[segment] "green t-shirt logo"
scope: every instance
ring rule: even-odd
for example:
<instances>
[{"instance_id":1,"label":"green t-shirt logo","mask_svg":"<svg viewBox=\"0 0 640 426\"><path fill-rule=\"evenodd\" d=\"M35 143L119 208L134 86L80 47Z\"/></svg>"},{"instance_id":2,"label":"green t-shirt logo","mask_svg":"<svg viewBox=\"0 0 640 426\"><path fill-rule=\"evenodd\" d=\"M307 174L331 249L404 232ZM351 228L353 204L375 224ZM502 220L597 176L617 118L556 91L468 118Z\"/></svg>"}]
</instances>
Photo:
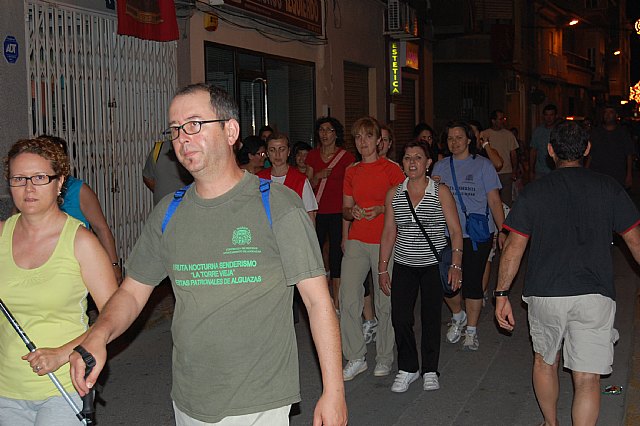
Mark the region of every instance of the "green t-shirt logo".
<instances>
[{"instance_id":1,"label":"green t-shirt logo","mask_svg":"<svg viewBox=\"0 0 640 426\"><path fill-rule=\"evenodd\" d=\"M235 245L246 245L251 243L252 239L251 232L249 228L245 227L239 227L234 230L232 238L232 243Z\"/></svg>"}]
</instances>

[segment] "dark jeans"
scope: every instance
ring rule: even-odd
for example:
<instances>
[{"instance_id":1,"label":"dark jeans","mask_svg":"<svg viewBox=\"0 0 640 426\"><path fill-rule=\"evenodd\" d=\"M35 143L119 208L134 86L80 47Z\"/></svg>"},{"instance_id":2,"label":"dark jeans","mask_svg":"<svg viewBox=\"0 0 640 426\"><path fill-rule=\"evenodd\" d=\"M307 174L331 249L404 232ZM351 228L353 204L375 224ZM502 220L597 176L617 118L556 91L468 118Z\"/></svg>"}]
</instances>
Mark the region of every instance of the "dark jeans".
<instances>
[{"instance_id":1,"label":"dark jeans","mask_svg":"<svg viewBox=\"0 0 640 426\"><path fill-rule=\"evenodd\" d=\"M318 214L316 217L316 231L321 251L326 240L327 233L329 236L329 263L331 275L331 278L341 278L341 265L343 253L341 248L342 234L342 214L338 213L336 214Z\"/></svg>"},{"instance_id":2,"label":"dark jeans","mask_svg":"<svg viewBox=\"0 0 640 426\"><path fill-rule=\"evenodd\" d=\"M489 241L482 243L477 243L477 250L473 250L473 242L468 238L463 238L463 261L462 259L463 275L462 296L466 299L482 299L484 295L482 288L482 280L487 260L491 250L493 242L493 233Z\"/></svg>"},{"instance_id":3,"label":"dark jeans","mask_svg":"<svg viewBox=\"0 0 640 426\"><path fill-rule=\"evenodd\" d=\"M438 265L423 267L409 267L395 262L393 269L392 288L391 292L392 320L398 354L398 369L408 372L415 372L419 370L417 348L414 331L414 309L418 294L420 291L421 309L421 353L422 365L421 374L428 372L438 372L441 336L441 316L443 292L440 278Z\"/></svg>"}]
</instances>

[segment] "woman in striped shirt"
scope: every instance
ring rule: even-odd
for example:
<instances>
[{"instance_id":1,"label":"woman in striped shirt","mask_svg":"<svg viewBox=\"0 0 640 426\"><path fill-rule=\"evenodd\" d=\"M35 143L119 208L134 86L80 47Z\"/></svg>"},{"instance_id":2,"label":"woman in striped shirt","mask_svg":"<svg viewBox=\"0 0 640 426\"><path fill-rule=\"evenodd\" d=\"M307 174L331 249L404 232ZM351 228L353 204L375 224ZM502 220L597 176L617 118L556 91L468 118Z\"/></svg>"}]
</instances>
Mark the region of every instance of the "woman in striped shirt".
<instances>
[{"instance_id":1,"label":"woman in striped shirt","mask_svg":"<svg viewBox=\"0 0 640 426\"><path fill-rule=\"evenodd\" d=\"M440 277L438 261L411 212L405 193L408 194L417 216L435 247L440 251L448 244L445 232L448 227L453 249L452 267L449 271L449 282L455 291L460 287L462 280L462 233L453 196L445 185L440 185L426 175L432 162L427 144L420 140L408 142L405 146L402 164L407 177L404 182L390 189L387 193L385 207L385 221L381 241L378 270L380 287L385 294L391 295L392 321L398 353L398 365L399 371L391 388L392 392L405 392L411 383L423 376L423 390L439 390L438 368L441 334L441 315L443 291ZM413 314L418 292L420 292L422 333L421 344L422 365L420 371L415 337L413 329ZM394 265L392 281L387 270L392 252Z\"/></svg>"}]
</instances>

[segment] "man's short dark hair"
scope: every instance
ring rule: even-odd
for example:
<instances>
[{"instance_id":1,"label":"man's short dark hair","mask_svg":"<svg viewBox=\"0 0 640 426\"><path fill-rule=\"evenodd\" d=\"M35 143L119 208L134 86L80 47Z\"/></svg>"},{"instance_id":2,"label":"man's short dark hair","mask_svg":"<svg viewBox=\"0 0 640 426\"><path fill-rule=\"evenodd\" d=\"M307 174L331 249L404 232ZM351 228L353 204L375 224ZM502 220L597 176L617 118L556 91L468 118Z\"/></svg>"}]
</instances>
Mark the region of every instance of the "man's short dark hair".
<instances>
[{"instance_id":1,"label":"man's short dark hair","mask_svg":"<svg viewBox=\"0 0 640 426\"><path fill-rule=\"evenodd\" d=\"M428 131L431 133L432 137L435 136L435 132L431 126L424 122L420 122L414 127L412 135L414 139L418 138L419 135L424 131Z\"/></svg>"},{"instance_id":2,"label":"man's short dark hair","mask_svg":"<svg viewBox=\"0 0 640 426\"><path fill-rule=\"evenodd\" d=\"M547 111L552 111L556 113L557 115L558 111L558 110L555 104L547 104L543 109L543 113Z\"/></svg>"},{"instance_id":3,"label":"man's short dark hair","mask_svg":"<svg viewBox=\"0 0 640 426\"><path fill-rule=\"evenodd\" d=\"M580 124L569 120L565 120L554 127L551 132L550 137L550 142L557 158L561 161L569 162L578 160L582 158L586 150L588 143L588 134Z\"/></svg>"},{"instance_id":4,"label":"man's short dark hair","mask_svg":"<svg viewBox=\"0 0 640 426\"><path fill-rule=\"evenodd\" d=\"M271 126L267 125L262 125L264 126L261 126L257 134L257 136L261 136L263 132L268 131L272 133L274 133L274 129Z\"/></svg>"},{"instance_id":5,"label":"man's short dark hair","mask_svg":"<svg viewBox=\"0 0 640 426\"><path fill-rule=\"evenodd\" d=\"M491 112L489 117L491 121L492 120L496 120L497 118L497 114L500 113L504 115L504 111L500 109L496 109Z\"/></svg>"},{"instance_id":6,"label":"man's short dark hair","mask_svg":"<svg viewBox=\"0 0 640 426\"><path fill-rule=\"evenodd\" d=\"M237 104L225 90L217 86L204 83L196 83L183 87L177 91L174 97L191 94L201 91L209 93L211 106L218 119L233 119L239 122L239 110ZM225 123L222 121L223 128Z\"/></svg>"}]
</instances>

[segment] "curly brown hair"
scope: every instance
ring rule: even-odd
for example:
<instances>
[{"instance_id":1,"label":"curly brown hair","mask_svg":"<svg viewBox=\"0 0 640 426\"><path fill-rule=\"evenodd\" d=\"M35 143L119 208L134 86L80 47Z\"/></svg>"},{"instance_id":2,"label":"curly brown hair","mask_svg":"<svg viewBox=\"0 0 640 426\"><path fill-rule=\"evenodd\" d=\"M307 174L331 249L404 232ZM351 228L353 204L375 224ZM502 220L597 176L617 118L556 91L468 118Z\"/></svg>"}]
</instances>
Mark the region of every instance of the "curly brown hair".
<instances>
[{"instance_id":1,"label":"curly brown hair","mask_svg":"<svg viewBox=\"0 0 640 426\"><path fill-rule=\"evenodd\" d=\"M61 145L55 142L49 136L42 136L37 138L20 140L13 144L4 160L5 175L5 179L9 180L10 174L10 162L20 154L27 153L36 154L49 161L54 172L57 176L66 178L70 172L70 165L68 156L65 153Z\"/></svg>"}]
</instances>

